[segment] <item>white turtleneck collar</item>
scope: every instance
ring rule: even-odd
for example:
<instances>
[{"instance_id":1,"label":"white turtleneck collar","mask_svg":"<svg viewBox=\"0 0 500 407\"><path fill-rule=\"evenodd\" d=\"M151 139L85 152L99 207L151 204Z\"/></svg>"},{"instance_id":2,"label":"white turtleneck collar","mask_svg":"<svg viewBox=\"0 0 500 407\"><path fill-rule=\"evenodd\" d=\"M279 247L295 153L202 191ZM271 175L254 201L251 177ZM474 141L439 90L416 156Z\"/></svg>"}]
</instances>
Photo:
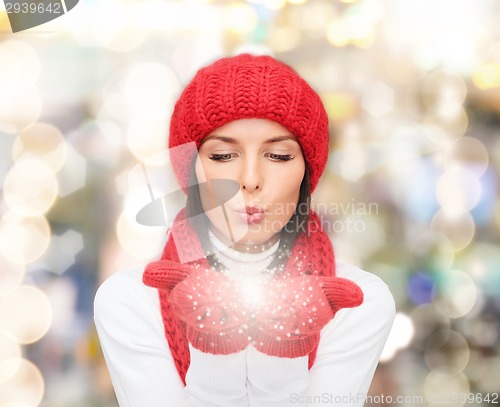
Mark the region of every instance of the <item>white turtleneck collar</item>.
<instances>
[{"instance_id":1,"label":"white turtleneck collar","mask_svg":"<svg viewBox=\"0 0 500 407\"><path fill-rule=\"evenodd\" d=\"M249 277L261 274L261 273L272 261L279 245L279 240L266 250L256 253L246 253L238 251L226 245L209 230L209 238L216 251L215 255L220 262L227 268L226 274L236 278L241 277Z\"/></svg>"}]
</instances>

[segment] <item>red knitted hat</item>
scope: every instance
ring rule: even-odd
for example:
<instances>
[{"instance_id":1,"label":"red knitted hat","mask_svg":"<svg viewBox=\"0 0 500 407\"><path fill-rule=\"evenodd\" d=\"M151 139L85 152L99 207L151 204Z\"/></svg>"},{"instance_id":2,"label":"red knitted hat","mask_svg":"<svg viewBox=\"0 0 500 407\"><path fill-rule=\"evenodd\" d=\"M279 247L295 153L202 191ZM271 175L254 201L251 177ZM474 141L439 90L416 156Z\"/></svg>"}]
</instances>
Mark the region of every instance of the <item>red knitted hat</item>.
<instances>
[{"instance_id":1,"label":"red knitted hat","mask_svg":"<svg viewBox=\"0 0 500 407\"><path fill-rule=\"evenodd\" d=\"M310 175L311 191L315 188L327 162L329 137L328 130L328 117L319 95L289 66L269 56L254 56L247 53L231 57L221 58L210 65L199 70L184 90L176 104L171 118L169 142L169 149L194 141L198 149L201 141L214 130L231 121L244 118L260 118L273 120L285 127L297 138L301 146ZM177 178L184 191L188 185L193 156L186 155L184 151L178 155L170 149L172 165Z\"/></svg>"}]
</instances>

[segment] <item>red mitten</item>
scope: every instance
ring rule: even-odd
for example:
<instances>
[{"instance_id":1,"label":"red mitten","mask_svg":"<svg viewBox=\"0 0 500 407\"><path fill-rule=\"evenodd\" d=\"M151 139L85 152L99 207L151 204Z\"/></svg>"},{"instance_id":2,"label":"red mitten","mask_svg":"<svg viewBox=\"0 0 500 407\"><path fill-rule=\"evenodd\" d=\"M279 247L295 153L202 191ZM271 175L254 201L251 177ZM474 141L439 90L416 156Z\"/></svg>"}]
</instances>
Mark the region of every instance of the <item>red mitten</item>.
<instances>
[{"instance_id":1,"label":"red mitten","mask_svg":"<svg viewBox=\"0 0 500 407\"><path fill-rule=\"evenodd\" d=\"M350 280L336 277L307 276L260 279L251 278L236 280L216 271L201 268L191 272L186 278L181 270L175 271L169 267L165 267L165 274L158 277L168 287L175 285L169 296L169 300L180 320L186 324L186 333L188 341L196 348L204 352L215 354L229 354L243 350L251 343L261 352L274 356L293 358L304 356L312 352L319 342L320 331L334 316L338 309L357 306L363 302L363 294L360 288Z\"/></svg>"},{"instance_id":2,"label":"red mitten","mask_svg":"<svg viewBox=\"0 0 500 407\"><path fill-rule=\"evenodd\" d=\"M335 314L339 309L356 307L362 304L364 296L360 287L352 281L341 277L320 277L321 286L326 297L334 313Z\"/></svg>"},{"instance_id":3,"label":"red mitten","mask_svg":"<svg viewBox=\"0 0 500 407\"><path fill-rule=\"evenodd\" d=\"M175 286L186 278L191 273L191 268L186 264L180 264L176 262L165 260L160 260L148 264L143 275L143 280L144 284L153 287L164 290L170 293Z\"/></svg>"},{"instance_id":4,"label":"red mitten","mask_svg":"<svg viewBox=\"0 0 500 407\"><path fill-rule=\"evenodd\" d=\"M304 356L311 352L318 343L320 330L333 316L332 310L321 289L318 276L301 276L275 279L268 284L265 302L259 310L257 317L255 336L255 345L258 350L269 355L285 357L295 357Z\"/></svg>"},{"instance_id":5,"label":"red mitten","mask_svg":"<svg viewBox=\"0 0 500 407\"><path fill-rule=\"evenodd\" d=\"M336 277L301 276L280 278L271 282L267 291L265 303L256 314L257 318L254 336L254 344L258 350L269 355L274 356L293 358L308 355L318 344L321 330L334 316L338 309L357 306L363 302L363 294L360 288L350 280Z\"/></svg>"},{"instance_id":6,"label":"red mitten","mask_svg":"<svg viewBox=\"0 0 500 407\"><path fill-rule=\"evenodd\" d=\"M175 309L179 319L185 322L188 341L196 348L204 352L216 354L231 354L242 350L249 344L246 306L242 301L237 281L231 279L222 273L210 270L200 269L193 272L172 290L169 300Z\"/></svg>"}]
</instances>

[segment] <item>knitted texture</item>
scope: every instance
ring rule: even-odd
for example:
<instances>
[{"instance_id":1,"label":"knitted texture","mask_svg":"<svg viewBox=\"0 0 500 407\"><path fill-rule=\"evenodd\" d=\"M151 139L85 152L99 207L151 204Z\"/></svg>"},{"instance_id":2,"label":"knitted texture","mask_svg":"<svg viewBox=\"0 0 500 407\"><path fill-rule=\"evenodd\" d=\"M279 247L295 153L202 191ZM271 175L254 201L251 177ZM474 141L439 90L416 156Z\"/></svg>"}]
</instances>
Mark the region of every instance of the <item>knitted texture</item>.
<instances>
[{"instance_id":1,"label":"knitted texture","mask_svg":"<svg viewBox=\"0 0 500 407\"><path fill-rule=\"evenodd\" d=\"M325 167L328 156L328 116L318 94L289 66L269 56L254 56L248 53L220 59L210 65L199 70L183 91L174 108L170 123L169 144L172 165L180 185L185 191L188 185L194 156L171 148L194 141L198 149L201 141L214 130L233 120L248 118L260 118L272 120L287 128L299 141L310 174L311 190L314 190Z\"/></svg>"},{"instance_id":2,"label":"knitted texture","mask_svg":"<svg viewBox=\"0 0 500 407\"><path fill-rule=\"evenodd\" d=\"M202 351L217 354L228 354L240 351L251 343L260 351L269 355L292 358L309 354L309 368L314 364L321 328L334 317L338 309L357 306L363 302L363 292L354 282L335 276L335 262L333 249L327 234L321 229L317 215L312 211L308 227L309 233L302 233L296 241L282 272L271 278L256 290L229 277L218 271L211 269L196 233L187 219L183 208L174 221L161 260L148 264L143 275L143 283L159 289L162 316L166 335L179 375L184 382L190 359L188 341L196 348ZM192 251L192 258L199 259L181 265L174 241L175 234L175 241Z\"/></svg>"}]
</instances>

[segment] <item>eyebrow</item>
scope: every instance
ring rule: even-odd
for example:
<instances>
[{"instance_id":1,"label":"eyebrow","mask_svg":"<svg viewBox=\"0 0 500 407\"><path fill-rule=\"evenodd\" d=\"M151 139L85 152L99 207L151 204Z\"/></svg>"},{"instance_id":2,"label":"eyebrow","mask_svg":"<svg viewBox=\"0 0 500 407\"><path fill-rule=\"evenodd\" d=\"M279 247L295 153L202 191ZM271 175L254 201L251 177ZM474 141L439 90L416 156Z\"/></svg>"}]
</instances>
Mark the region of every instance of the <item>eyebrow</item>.
<instances>
[{"instance_id":1,"label":"eyebrow","mask_svg":"<svg viewBox=\"0 0 500 407\"><path fill-rule=\"evenodd\" d=\"M206 142L212 140L217 140L231 144L238 144L238 141L235 139L230 137L217 135L211 135L203 140L200 146ZM298 143L297 139L294 137L290 135L280 135L282 136L278 136L267 139L264 143L267 144L275 143L287 140L291 140Z\"/></svg>"}]
</instances>

